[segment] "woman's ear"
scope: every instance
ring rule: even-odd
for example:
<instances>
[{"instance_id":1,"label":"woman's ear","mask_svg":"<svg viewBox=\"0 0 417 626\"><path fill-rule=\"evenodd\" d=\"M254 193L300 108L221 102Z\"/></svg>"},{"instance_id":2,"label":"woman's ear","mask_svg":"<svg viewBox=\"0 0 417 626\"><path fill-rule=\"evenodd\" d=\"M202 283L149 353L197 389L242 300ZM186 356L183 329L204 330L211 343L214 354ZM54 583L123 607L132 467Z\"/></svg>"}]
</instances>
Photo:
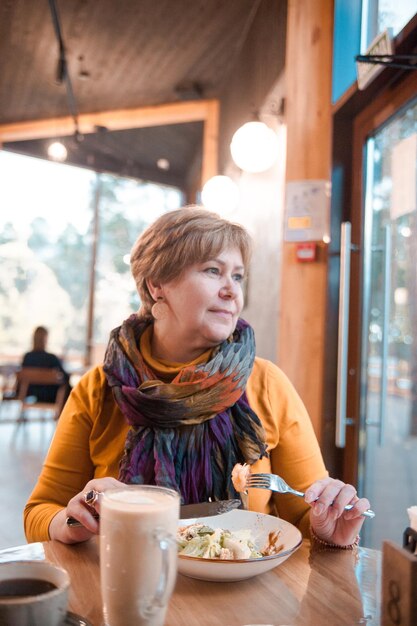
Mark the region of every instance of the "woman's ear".
<instances>
[{"instance_id":1,"label":"woman's ear","mask_svg":"<svg viewBox=\"0 0 417 626\"><path fill-rule=\"evenodd\" d=\"M147 280L146 278L146 284L150 294L153 300L156 301L160 298L162 297L162 291L161 284L153 281L153 280L148 278Z\"/></svg>"}]
</instances>

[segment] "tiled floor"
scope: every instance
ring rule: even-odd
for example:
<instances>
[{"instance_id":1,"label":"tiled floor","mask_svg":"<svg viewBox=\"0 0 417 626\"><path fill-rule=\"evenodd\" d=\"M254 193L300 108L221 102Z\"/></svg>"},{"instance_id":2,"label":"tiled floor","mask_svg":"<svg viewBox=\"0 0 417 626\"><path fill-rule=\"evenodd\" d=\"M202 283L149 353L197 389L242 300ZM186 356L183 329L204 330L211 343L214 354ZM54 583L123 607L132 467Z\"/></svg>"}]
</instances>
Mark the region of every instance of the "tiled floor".
<instances>
[{"instance_id":1,"label":"tiled floor","mask_svg":"<svg viewBox=\"0 0 417 626\"><path fill-rule=\"evenodd\" d=\"M55 423L50 421L44 422L29 423L18 426L4 422L14 414L12 403L3 403L0 409L0 510L1 514L0 535L0 549L26 543L23 529L22 512L38 476L55 428Z\"/></svg>"}]
</instances>

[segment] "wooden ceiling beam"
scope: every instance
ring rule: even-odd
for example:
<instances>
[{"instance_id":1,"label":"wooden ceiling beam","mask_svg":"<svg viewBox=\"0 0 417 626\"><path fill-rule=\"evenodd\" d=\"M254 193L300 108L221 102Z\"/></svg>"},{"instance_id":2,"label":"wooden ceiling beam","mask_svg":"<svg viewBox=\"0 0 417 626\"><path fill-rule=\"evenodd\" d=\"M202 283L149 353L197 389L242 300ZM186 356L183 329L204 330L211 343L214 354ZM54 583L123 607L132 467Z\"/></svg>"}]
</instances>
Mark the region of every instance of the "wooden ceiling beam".
<instances>
[{"instance_id":1,"label":"wooden ceiling beam","mask_svg":"<svg viewBox=\"0 0 417 626\"><path fill-rule=\"evenodd\" d=\"M97 126L102 126L111 131L122 130L172 124L211 120L214 110L218 109L218 100L199 100L195 101L178 102L130 109L113 110L78 115L78 129L83 135L95 132ZM0 124L0 143L73 135L75 131L73 118L69 116L64 117L26 121L4 124Z\"/></svg>"},{"instance_id":2,"label":"wooden ceiling beam","mask_svg":"<svg viewBox=\"0 0 417 626\"><path fill-rule=\"evenodd\" d=\"M201 180L201 187L213 176L218 175L218 157L219 135L219 126L220 108L218 100L205 101L207 102L207 109L206 116L204 120L203 141Z\"/></svg>"},{"instance_id":3,"label":"wooden ceiling beam","mask_svg":"<svg viewBox=\"0 0 417 626\"><path fill-rule=\"evenodd\" d=\"M218 153L219 101L215 99L191 101L163 104L152 106L84 114L78 116L78 129L81 134L87 134L96 132L96 126L104 127L109 131L114 131L199 121L204 122L201 180L201 187L210 178L218 173ZM73 118L67 117L18 122L10 124L0 124L0 148L2 143L67 136L73 135L75 131Z\"/></svg>"}]
</instances>

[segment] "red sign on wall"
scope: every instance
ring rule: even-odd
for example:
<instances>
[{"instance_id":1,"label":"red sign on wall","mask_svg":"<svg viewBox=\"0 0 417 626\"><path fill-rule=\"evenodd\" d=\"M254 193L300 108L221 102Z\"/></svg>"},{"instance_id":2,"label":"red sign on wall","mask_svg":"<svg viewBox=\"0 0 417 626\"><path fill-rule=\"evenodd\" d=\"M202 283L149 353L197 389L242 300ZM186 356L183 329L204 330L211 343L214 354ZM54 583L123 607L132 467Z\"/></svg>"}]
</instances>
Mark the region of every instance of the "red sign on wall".
<instances>
[{"instance_id":1,"label":"red sign on wall","mask_svg":"<svg viewBox=\"0 0 417 626\"><path fill-rule=\"evenodd\" d=\"M296 245L296 257L298 262L311 262L316 260L317 256L317 244L314 242L309 242L305 243L300 243Z\"/></svg>"}]
</instances>

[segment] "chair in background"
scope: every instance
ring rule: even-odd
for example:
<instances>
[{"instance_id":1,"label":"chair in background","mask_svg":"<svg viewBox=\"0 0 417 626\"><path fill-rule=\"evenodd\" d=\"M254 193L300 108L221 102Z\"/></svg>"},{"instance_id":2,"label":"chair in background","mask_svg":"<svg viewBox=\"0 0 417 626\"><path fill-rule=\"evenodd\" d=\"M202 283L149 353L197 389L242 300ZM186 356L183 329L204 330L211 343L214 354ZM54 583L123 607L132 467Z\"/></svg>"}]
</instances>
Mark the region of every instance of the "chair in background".
<instances>
[{"instance_id":1,"label":"chair in background","mask_svg":"<svg viewBox=\"0 0 417 626\"><path fill-rule=\"evenodd\" d=\"M58 419L63 407L65 401L67 386L63 373L58 370L46 368L25 367L16 373L18 389L17 398L21 404L18 422L23 422L27 421L29 412L38 414L38 419L44 420L50 417L54 420ZM43 386L57 386L57 390L55 402L46 402L38 401L34 396L28 396L28 390L30 385Z\"/></svg>"},{"instance_id":2,"label":"chair in background","mask_svg":"<svg viewBox=\"0 0 417 626\"><path fill-rule=\"evenodd\" d=\"M0 366L0 401L5 401L11 398L13 399L15 396L16 382L16 372L20 369L19 365L12 363L2 363Z\"/></svg>"}]
</instances>

